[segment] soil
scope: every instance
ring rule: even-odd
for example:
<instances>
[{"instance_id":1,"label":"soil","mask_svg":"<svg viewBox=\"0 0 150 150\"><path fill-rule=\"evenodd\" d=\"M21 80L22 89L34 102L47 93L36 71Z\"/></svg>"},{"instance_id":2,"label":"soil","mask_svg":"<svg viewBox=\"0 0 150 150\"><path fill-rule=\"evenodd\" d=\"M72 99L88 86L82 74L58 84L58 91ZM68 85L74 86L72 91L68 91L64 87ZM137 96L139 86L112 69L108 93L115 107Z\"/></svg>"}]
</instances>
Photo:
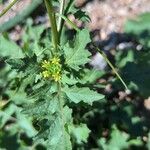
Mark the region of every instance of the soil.
<instances>
[{"instance_id":1,"label":"soil","mask_svg":"<svg viewBox=\"0 0 150 150\"><path fill-rule=\"evenodd\" d=\"M124 24L127 19L132 18L141 13L145 12L150 11L150 5L149 0L114 0L116 1L108 0L76 0L76 4L79 8L80 7L88 13L91 19L91 21L88 25L88 26L90 29L91 30L99 30L99 35L102 40L107 38L108 35L113 32L122 32ZM31 3L31 0L22 0L18 2L17 2L7 14L0 18L0 24L5 22L9 20L9 19L13 17L20 11L24 8ZM3 10L11 1L12 0L8 0L4 5L0 5L0 10Z\"/></svg>"},{"instance_id":2,"label":"soil","mask_svg":"<svg viewBox=\"0 0 150 150\"><path fill-rule=\"evenodd\" d=\"M145 12L150 11L150 4L149 0L114 0L116 1L108 0L94 0L94 1L87 3L84 7L84 11L85 9L88 13L91 19L91 23L88 25L91 30L100 29L100 35L101 39L105 39L107 36L109 34L113 32L122 32L123 30L124 22L125 24L126 20L132 18L141 13Z\"/></svg>"}]
</instances>

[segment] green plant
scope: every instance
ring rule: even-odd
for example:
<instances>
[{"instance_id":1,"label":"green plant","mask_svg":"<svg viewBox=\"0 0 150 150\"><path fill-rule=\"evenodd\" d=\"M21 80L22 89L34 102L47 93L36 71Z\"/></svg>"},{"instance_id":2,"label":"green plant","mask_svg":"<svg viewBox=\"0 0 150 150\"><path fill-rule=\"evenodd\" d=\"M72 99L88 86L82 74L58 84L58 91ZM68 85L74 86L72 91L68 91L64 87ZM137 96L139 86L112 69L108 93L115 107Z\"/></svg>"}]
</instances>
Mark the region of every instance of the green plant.
<instances>
[{"instance_id":1,"label":"green plant","mask_svg":"<svg viewBox=\"0 0 150 150\"><path fill-rule=\"evenodd\" d=\"M13 137L17 138L16 133L14 129L20 128L21 130L20 136L25 132L29 138L32 138L34 144L27 148L36 148L37 145L41 144L49 150L53 150L57 149L62 150L68 150L73 148L77 145L83 145L87 142L90 132L89 128L81 118L75 115L82 115L73 111L79 107L79 109L84 108L88 110L91 109L91 105L95 102L104 103L105 96L97 92L99 89L92 84L104 74L96 70L85 68L85 64L89 62L91 54L86 48L87 44L91 42L89 31L86 29L80 29L72 22L67 17L69 13L74 14L77 19L84 20L89 20L85 12L80 11L73 6L74 0L69 0L66 4L64 0L60 1L60 11L58 14L54 9L54 4L58 1L45 0L44 1L48 14L51 25L50 33L47 33L43 39L42 35L45 29L42 25L32 28L32 21L28 19L26 30L22 38L22 49L8 39L7 35L2 36L0 40L3 43L0 48L3 50L1 54L5 59L7 63L11 66L11 70L8 66L8 70L4 70L4 74L10 74L13 80L9 81L7 85L2 79L4 92L3 90L3 95L7 94L10 98L10 102L2 104L3 111L1 111L2 121L2 128L8 121L10 116L13 125L11 129ZM68 40L65 34L65 27L64 25L65 21L71 25L77 32L72 40ZM104 53L94 46L101 53L113 70L121 80L127 89L126 85L109 61ZM0 16L4 15L17 0L14 0L2 13ZM18 139L21 149L26 148L25 144L21 144L21 138ZM12 52L12 55L8 49L14 51L18 50L17 54ZM26 116L30 116L28 120ZM0 136L3 137L3 132ZM51 41L49 38L50 35ZM4 106L8 105L8 107Z\"/></svg>"},{"instance_id":2,"label":"green plant","mask_svg":"<svg viewBox=\"0 0 150 150\"><path fill-rule=\"evenodd\" d=\"M90 131L87 126L83 123L74 124L73 122L71 106L73 102L75 105L79 103L84 103L84 105L92 105L93 101L98 101L104 99L104 95L98 93L92 88L92 84L88 80L84 80L85 75L85 71L84 66L89 60L90 54L85 48L87 44L91 41L89 33L87 29L78 30L74 39L68 42L64 45L60 45L63 34L62 32L64 25L64 21L61 19L69 13L74 1L70 0L66 7L63 0L60 4L60 13L58 17L58 23L57 25L56 14L53 5L53 1L45 0L45 3L49 17L51 25L51 32L52 42L48 41L49 45L43 49L39 42L40 36L43 30L39 31L37 27L37 34L35 37L30 28L30 24L28 29L30 36L23 35L24 42L23 51L19 48L21 55L18 59L16 55L7 60L7 63L10 64L12 69L15 69L16 75L14 82L10 87L11 89L7 92L14 92L14 89L18 93L24 93L21 97L27 100L29 102L19 103L23 104L23 110L17 113L22 113L27 115L32 116L33 125L38 132L36 136L34 132L29 137L34 135L34 139L35 143L42 143L48 149L59 149L66 150L72 149L70 138L72 134L72 138L76 139L79 144L86 142ZM1 16L6 13L6 11L17 1L15 1L3 11ZM8 40L3 37L2 36L2 40L7 43ZM10 110L14 110L10 114L16 113L14 108L10 108ZM34 43L28 43L31 39ZM86 72L91 72L91 71L86 69ZM3 122L5 125L7 118ZM8 113L5 109L5 113L9 114L9 110ZM79 134L82 130L82 136ZM11 48L15 44L12 44ZM13 47L16 49L16 46ZM12 107L12 104L9 106ZM29 126L27 129L29 130ZM5 51L4 54L5 57Z\"/></svg>"}]
</instances>

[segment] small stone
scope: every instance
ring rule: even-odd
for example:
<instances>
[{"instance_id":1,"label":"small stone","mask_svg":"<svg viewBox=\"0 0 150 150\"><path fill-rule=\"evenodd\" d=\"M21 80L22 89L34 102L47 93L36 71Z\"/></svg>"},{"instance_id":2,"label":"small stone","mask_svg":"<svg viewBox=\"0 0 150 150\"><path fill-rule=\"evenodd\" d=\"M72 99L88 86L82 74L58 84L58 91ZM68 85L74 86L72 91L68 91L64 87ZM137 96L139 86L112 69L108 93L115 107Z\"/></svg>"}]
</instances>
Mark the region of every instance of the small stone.
<instances>
[{"instance_id":1,"label":"small stone","mask_svg":"<svg viewBox=\"0 0 150 150\"><path fill-rule=\"evenodd\" d=\"M149 98L144 100L144 107L149 110L150 110L150 96Z\"/></svg>"},{"instance_id":2,"label":"small stone","mask_svg":"<svg viewBox=\"0 0 150 150\"><path fill-rule=\"evenodd\" d=\"M107 65L106 61L104 59L99 53L96 53L95 57L94 55L90 63L90 65L97 69L102 70L104 70Z\"/></svg>"}]
</instances>

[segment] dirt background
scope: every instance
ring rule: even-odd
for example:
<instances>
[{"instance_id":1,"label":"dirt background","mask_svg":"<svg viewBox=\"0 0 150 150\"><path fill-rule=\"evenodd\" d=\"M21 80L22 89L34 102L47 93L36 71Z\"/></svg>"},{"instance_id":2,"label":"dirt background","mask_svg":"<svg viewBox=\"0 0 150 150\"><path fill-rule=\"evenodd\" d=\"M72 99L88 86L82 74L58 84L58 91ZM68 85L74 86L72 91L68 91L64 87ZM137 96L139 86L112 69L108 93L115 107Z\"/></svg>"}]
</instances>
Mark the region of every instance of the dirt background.
<instances>
[{"instance_id":1,"label":"dirt background","mask_svg":"<svg viewBox=\"0 0 150 150\"><path fill-rule=\"evenodd\" d=\"M88 11L87 12L91 19L91 21L88 25L91 31L94 30L98 30L99 34L99 38L103 40L104 39L106 39L109 34L113 32L122 32L123 30L124 23L125 23L127 19L132 18L141 13L145 12L150 11L150 1L148 0L76 0L76 5L86 11ZM13 17L20 11L24 8L31 3L31 0L19 0L21 1L17 2L7 14L0 18L0 24L1 24L7 21L11 18ZM0 13L8 4L13 0L8 0L4 5L0 5Z\"/></svg>"}]
</instances>

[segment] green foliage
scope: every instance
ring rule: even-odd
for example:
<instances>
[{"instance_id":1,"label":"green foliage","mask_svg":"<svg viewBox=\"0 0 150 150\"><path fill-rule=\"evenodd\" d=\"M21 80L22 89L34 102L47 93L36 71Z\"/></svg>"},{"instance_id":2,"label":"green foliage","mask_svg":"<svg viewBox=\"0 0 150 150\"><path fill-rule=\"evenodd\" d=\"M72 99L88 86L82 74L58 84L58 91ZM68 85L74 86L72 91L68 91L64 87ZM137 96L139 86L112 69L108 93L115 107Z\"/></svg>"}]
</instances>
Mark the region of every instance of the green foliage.
<instances>
[{"instance_id":1,"label":"green foliage","mask_svg":"<svg viewBox=\"0 0 150 150\"><path fill-rule=\"evenodd\" d=\"M93 91L88 88L82 87L83 88L79 88L75 86L69 89L69 88L64 89L64 90L66 94L70 100L71 102L78 103L82 101L91 105L94 101L96 101L100 100L104 98L104 95L98 94L97 92Z\"/></svg>"},{"instance_id":2,"label":"green foliage","mask_svg":"<svg viewBox=\"0 0 150 150\"><path fill-rule=\"evenodd\" d=\"M134 60L134 62L128 62L125 67L124 67L122 71L123 71L124 77L126 80L127 81L131 84L133 84L137 87L134 87L145 97L146 97L150 96L149 90L150 86L149 87L150 83L149 85L150 78L149 73L150 73L148 68L150 67L149 58L150 57L149 52L139 52L137 56ZM129 85L131 86L133 85Z\"/></svg>"},{"instance_id":3,"label":"green foliage","mask_svg":"<svg viewBox=\"0 0 150 150\"><path fill-rule=\"evenodd\" d=\"M18 46L13 42L8 39L7 40L4 36L0 36L0 49L1 57L7 57L5 56L14 57L18 57L19 58L23 56L23 54L21 48Z\"/></svg>"},{"instance_id":4,"label":"green foliage","mask_svg":"<svg viewBox=\"0 0 150 150\"><path fill-rule=\"evenodd\" d=\"M107 142L109 143L106 143L106 139L104 138L99 139L98 143L101 148L105 150L105 149L110 150L116 150L127 149L131 146L130 145L134 144L132 145L140 145L143 143L139 140L141 139L129 140L129 135L127 133L123 132L121 132L114 126L113 128L110 137L111 135L111 139Z\"/></svg>"},{"instance_id":5,"label":"green foliage","mask_svg":"<svg viewBox=\"0 0 150 150\"><path fill-rule=\"evenodd\" d=\"M150 22L149 24L150 16L150 12L148 12L143 14L142 14L133 20L131 20L127 21L126 25L125 26L125 31L129 33L133 33L138 34L146 30L150 30Z\"/></svg>"},{"instance_id":6,"label":"green foliage","mask_svg":"<svg viewBox=\"0 0 150 150\"><path fill-rule=\"evenodd\" d=\"M86 28L77 32L72 41L67 42L63 45L59 45L57 50L54 41L50 41L49 38L50 33L46 32L46 36L42 36L45 29L44 26L40 25L33 27L33 23L31 19L28 19L25 27L25 31L21 39L22 47L20 47L3 36L0 39L0 54L2 57L6 57L5 64L8 68L4 74L8 72L14 73L9 85L5 84L9 81L3 81L3 89L7 89L2 92L2 109L0 112L1 128L6 128L8 123L13 129L7 132L12 132L10 136L16 136L16 149L27 149L31 147L35 149L42 144L47 150L71 150L73 147L72 143L83 145L88 141L90 130L86 124L82 123L82 119L79 123L74 123L74 119L72 115L74 112L72 105L78 105L79 102L88 106L97 101L101 102L102 98L103 100L105 95L99 94L91 84L104 74L94 69L92 70L85 69L85 65L89 62L91 54L86 48L87 44L91 42L89 32ZM81 10L74 10L75 17L82 20L85 16L85 13L80 14ZM8 96L7 104L3 99L3 94ZM32 139L29 145L24 143L31 139ZM1 134L1 139L5 138L5 134ZM52 26L52 35L54 32L53 28L56 25ZM24 134L27 138L21 138ZM59 71L56 69L59 64ZM1 148L6 148L4 144ZM52 24L55 21L53 17ZM59 78L55 77L59 74ZM8 122L12 120L12 124ZM70 13L69 8L67 13ZM57 35L55 33L52 37ZM46 73L52 73L49 75Z\"/></svg>"},{"instance_id":7,"label":"green foliage","mask_svg":"<svg viewBox=\"0 0 150 150\"><path fill-rule=\"evenodd\" d=\"M149 49L150 45L150 30L149 26L150 26L149 20L150 16L150 13L146 13L141 15L134 20L128 21L125 28L127 33L129 34L136 35L136 39L139 43L143 49L139 51L134 50L130 50L119 52L116 56L116 62L119 68L120 67L122 70L122 74L127 84L128 82L128 87L133 90L139 91L142 96L145 97L149 97L150 95L149 89L150 89L149 83L150 79L149 73L150 73L148 68L150 67L149 56L150 58L150 53Z\"/></svg>"},{"instance_id":8,"label":"green foliage","mask_svg":"<svg viewBox=\"0 0 150 150\"><path fill-rule=\"evenodd\" d=\"M150 17L150 13L148 12L143 14L142 14L135 19L136 20L131 20L126 23L125 28L126 33L136 35L136 38L139 43L143 45L142 46L146 49L148 49L150 46L150 39L149 41L150 35L150 25L149 21Z\"/></svg>"},{"instance_id":9,"label":"green foliage","mask_svg":"<svg viewBox=\"0 0 150 150\"><path fill-rule=\"evenodd\" d=\"M87 141L90 131L87 126L86 124L81 124L77 126L69 126L69 132L72 133L70 134L74 136L72 137L76 140L77 144L82 144L82 142L87 142Z\"/></svg>"},{"instance_id":10,"label":"green foliage","mask_svg":"<svg viewBox=\"0 0 150 150\"><path fill-rule=\"evenodd\" d=\"M112 149L116 150L129 149L144 149L149 150L149 122L147 116L149 113L149 111L144 112L141 105L144 103L144 99L150 96L149 88L150 90L149 83L150 79L149 72L149 43L150 39L149 32L149 13L145 13L147 14L140 15L137 19L128 21L126 24L125 30L127 35L131 36L142 49L139 51L135 49L118 50L115 56L116 64L120 71L122 77L130 90L131 94L130 94L132 103L126 104L128 103L121 103L117 106L118 102L116 103L109 103L109 110L105 111L100 115L104 115L103 120L109 120L109 130L104 132L108 132L108 135L104 136L100 135L100 137L97 141L100 149L107 150ZM120 90L120 84L114 80L114 86ZM142 140L142 136L148 137L146 141ZM138 115L138 112L142 112L141 116ZM138 107L133 106L135 102ZM108 112L109 118L105 113ZM146 146L143 141L148 144Z\"/></svg>"},{"instance_id":11,"label":"green foliage","mask_svg":"<svg viewBox=\"0 0 150 150\"><path fill-rule=\"evenodd\" d=\"M138 110L137 102L130 103L126 101L118 102L118 97L117 88L108 93L103 89L105 85L98 82L101 77L105 76L105 84L107 84L106 80L109 76L105 71L101 71L91 68L87 65L90 59L91 53L87 50L88 45L91 41L89 31L86 29L79 30L73 35L73 39L69 41L65 41L64 39L71 39L60 30L53 35L54 29L47 31L43 25L34 26L33 21L29 18L24 28L24 32L20 40L22 45L18 45L9 40L7 33L0 37L0 127L0 149L13 150L46 150L68 150L75 149L79 150L90 149L115 150L131 149L150 149L149 132L150 123L146 117ZM136 96L133 95L133 99L138 100L137 97L144 98L149 96L149 81L150 81L148 68L150 67L149 56L149 30L147 16L142 17L142 23L136 23L139 28L132 33L134 24L128 23L128 33L136 34L136 40L143 46L144 50L140 51L127 50L118 52L115 57L116 63L131 91L136 90L139 94ZM74 7L74 0L69 0L61 15L67 16L70 13L74 15L76 19L83 21L89 21L86 13ZM60 41L55 45L54 41L49 38L58 35L64 42L62 45ZM51 3L57 7L60 3L56 0ZM145 29L146 31L146 37L143 38L143 33ZM103 90L107 94L107 98L102 94ZM47 76L44 72L46 71L51 74ZM53 18L51 23L55 23L56 20ZM119 85L113 80L114 85ZM62 27L64 27L64 23L62 20Z\"/></svg>"},{"instance_id":12,"label":"green foliage","mask_svg":"<svg viewBox=\"0 0 150 150\"><path fill-rule=\"evenodd\" d=\"M67 45L64 46L64 50L66 61L65 63L70 67L73 69L75 69L77 71L79 70L81 65L83 65L89 61L90 52L89 54L89 52L84 50L85 46L90 42L90 39L88 30L85 29L83 30L82 31L78 33L76 37L73 45L69 45L67 42Z\"/></svg>"},{"instance_id":13,"label":"green foliage","mask_svg":"<svg viewBox=\"0 0 150 150\"><path fill-rule=\"evenodd\" d=\"M81 82L84 84L86 83L91 84L95 83L96 84L97 79L98 79L104 75L106 73L104 71L100 71L95 69L92 69L88 70L90 69L85 69L85 75L84 73L83 78Z\"/></svg>"}]
</instances>

